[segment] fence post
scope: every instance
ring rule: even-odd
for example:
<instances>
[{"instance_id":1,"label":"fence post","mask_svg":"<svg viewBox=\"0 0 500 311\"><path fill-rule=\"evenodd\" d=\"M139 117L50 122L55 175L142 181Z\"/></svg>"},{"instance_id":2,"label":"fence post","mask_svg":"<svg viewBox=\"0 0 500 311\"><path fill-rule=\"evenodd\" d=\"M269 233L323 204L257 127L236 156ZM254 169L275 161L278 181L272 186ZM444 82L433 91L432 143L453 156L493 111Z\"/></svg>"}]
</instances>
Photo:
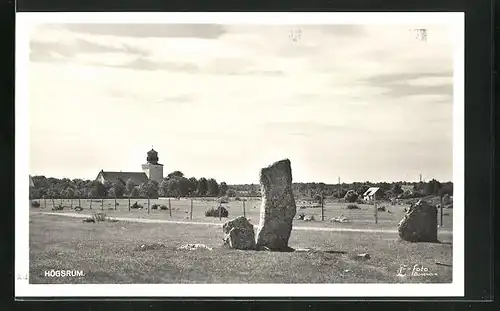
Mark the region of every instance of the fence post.
<instances>
[{"instance_id":1,"label":"fence post","mask_svg":"<svg viewBox=\"0 0 500 311\"><path fill-rule=\"evenodd\" d=\"M46 198L44 198L44 208L48 207L47 206L46 202Z\"/></svg>"},{"instance_id":2,"label":"fence post","mask_svg":"<svg viewBox=\"0 0 500 311\"><path fill-rule=\"evenodd\" d=\"M193 207L193 199L191 199L190 212L190 218L192 221Z\"/></svg>"},{"instance_id":3,"label":"fence post","mask_svg":"<svg viewBox=\"0 0 500 311\"><path fill-rule=\"evenodd\" d=\"M221 220L222 216L221 218L222 206L222 202L220 202L219 205L219 220Z\"/></svg>"},{"instance_id":4,"label":"fence post","mask_svg":"<svg viewBox=\"0 0 500 311\"><path fill-rule=\"evenodd\" d=\"M324 221L324 198L322 193L321 196L321 220Z\"/></svg>"},{"instance_id":5,"label":"fence post","mask_svg":"<svg viewBox=\"0 0 500 311\"><path fill-rule=\"evenodd\" d=\"M244 199L242 200L243 204L243 215L246 219L246 215L245 202L246 199Z\"/></svg>"},{"instance_id":6,"label":"fence post","mask_svg":"<svg viewBox=\"0 0 500 311\"><path fill-rule=\"evenodd\" d=\"M116 200L116 196L115 194L114 201L114 209L116 212L117 207L116 209L116 202L117 204Z\"/></svg>"},{"instance_id":7,"label":"fence post","mask_svg":"<svg viewBox=\"0 0 500 311\"><path fill-rule=\"evenodd\" d=\"M130 200L130 196L128 199L128 210L130 213L131 207Z\"/></svg>"},{"instance_id":8,"label":"fence post","mask_svg":"<svg viewBox=\"0 0 500 311\"><path fill-rule=\"evenodd\" d=\"M170 197L168 200L168 205L169 213L170 217L172 217L172 213L171 204Z\"/></svg>"},{"instance_id":9,"label":"fence post","mask_svg":"<svg viewBox=\"0 0 500 311\"><path fill-rule=\"evenodd\" d=\"M440 200L440 226L443 227L443 198L441 195Z\"/></svg>"},{"instance_id":10,"label":"fence post","mask_svg":"<svg viewBox=\"0 0 500 311\"><path fill-rule=\"evenodd\" d=\"M148 216L150 213L150 199L148 195Z\"/></svg>"},{"instance_id":11,"label":"fence post","mask_svg":"<svg viewBox=\"0 0 500 311\"><path fill-rule=\"evenodd\" d=\"M92 198L90 198L90 210L92 210Z\"/></svg>"},{"instance_id":12,"label":"fence post","mask_svg":"<svg viewBox=\"0 0 500 311\"><path fill-rule=\"evenodd\" d=\"M79 196L78 199L78 205L81 209L81 200Z\"/></svg>"},{"instance_id":13,"label":"fence post","mask_svg":"<svg viewBox=\"0 0 500 311\"><path fill-rule=\"evenodd\" d=\"M71 209L73 209L73 198L71 198L71 202L70 203Z\"/></svg>"},{"instance_id":14,"label":"fence post","mask_svg":"<svg viewBox=\"0 0 500 311\"><path fill-rule=\"evenodd\" d=\"M63 206L63 199L61 197L60 201L60 205Z\"/></svg>"},{"instance_id":15,"label":"fence post","mask_svg":"<svg viewBox=\"0 0 500 311\"><path fill-rule=\"evenodd\" d=\"M376 200L374 203L374 208L375 224L379 223L378 222L378 210Z\"/></svg>"},{"instance_id":16,"label":"fence post","mask_svg":"<svg viewBox=\"0 0 500 311\"><path fill-rule=\"evenodd\" d=\"M104 198L102 198L101 201L101 210L103 210L104 200Z\"/></svg>"}]
</instances>

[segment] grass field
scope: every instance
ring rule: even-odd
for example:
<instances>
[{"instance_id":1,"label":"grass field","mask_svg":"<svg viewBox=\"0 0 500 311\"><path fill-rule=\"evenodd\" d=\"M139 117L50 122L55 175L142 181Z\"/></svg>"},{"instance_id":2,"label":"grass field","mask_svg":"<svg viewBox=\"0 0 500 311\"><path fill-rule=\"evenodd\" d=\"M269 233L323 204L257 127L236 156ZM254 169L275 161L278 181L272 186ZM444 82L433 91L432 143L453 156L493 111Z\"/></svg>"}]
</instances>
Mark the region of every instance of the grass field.
<instances>
[{"instance_id":1,"label":"grass field","mask_svg":"<svg viewBox=\"0 0 500 311\"><path fill-rule=\"evenodd\" d=\"M399 240L397 234L386 233L336 232L293 230L290 239L290 246L294 248L314 248L315 252L270 252L242 251L222 248L222 231L220 227L182 224L151 224L124 222L83 223L81 219L37 214L41 209L30 208L30 283L106 283L111 284L130 283L396 283L443 283L452 281L452 267L437 265L436 261L448 264L452 262L451 235L440 235L441 243L410 243ZM396 276L400 265L423 266L436 276ZM80 277L51 278L44 276L44 272L52 269L63 270L83 270L86 276ZM187 243L203 243L214 250L177 250L179 246ZM358 253L370 253L371 259L355 259ZM108 214L128 213L128 209L108 212ZM165 214L150 217L168 217L168 211L161 211ZM358 217L361 221L365 212L358 210ZM199 212L194 213L197 219L202 218ZM235 217L230 206L230 218ZM145 211L131 211L147 215ZM383 223L376 226L383 227L388 225ZM251 212L250 217L258 214ZM386 222L391 223L389 216Z\"/></svg>"},{"instance_id":2,"label":"grass field","mask_svg":"<svg viewBox=\"0 0 500 311\"><path fill-rule=\"evenodd\" d=\"M193 204L192 215L191 214L191 199L180 199L164 199L150 200L150 206L156 204L169 205L169 200L172 211L166 210L147 210L148 203L147 199L131 200L132 205L135 201L142 205L144 209L128 209L128 199L117 199L118 206L114 209L114 199L106 199L102 205L99 200L92 202L92 210L90 200L81 200L80 203L83 209L82 213L90 214L97 211L104 210L109 216L122 217L161 219L186 220L221 223L228 220L204 216L205 211L211 207L217 207L218 203L213 199L196 198L192 200ZM325 201L324 212L324 222L321 222L321 208L316 207L301 209L297 208L297 215L301 213L314 216L315 221L307 222L307 226L326 226L372 228L396 228L399 221L403 218L405 205L391 205L387 203L380 204L385 205L388 211L377 213L378 220L375 224L374 209L373 205L356 204L361 208L356 210L345 209L348 204L329 201ZM229 212L229 219L245 214L255 225L259 220L260 198L249 198L245 203L245 213L243 206L243 201L232 200L223 205ZM443 209L443 228L452 229L453 209ZM52 200L38 200L42 208L31 208L31 210L52 211ZM350 223L330 223L329 219L343 215L349 219ZM60 213L72 212L70 200L62 200L62 205L69 206ZM73 200L73 207L78 206L78 200ZM60 204L61 200L55 199L56 206ZM440 221L440 216L438 212L438 224ZM297 223L304 222L297 219Z\"/></svg>"}]
</instances>

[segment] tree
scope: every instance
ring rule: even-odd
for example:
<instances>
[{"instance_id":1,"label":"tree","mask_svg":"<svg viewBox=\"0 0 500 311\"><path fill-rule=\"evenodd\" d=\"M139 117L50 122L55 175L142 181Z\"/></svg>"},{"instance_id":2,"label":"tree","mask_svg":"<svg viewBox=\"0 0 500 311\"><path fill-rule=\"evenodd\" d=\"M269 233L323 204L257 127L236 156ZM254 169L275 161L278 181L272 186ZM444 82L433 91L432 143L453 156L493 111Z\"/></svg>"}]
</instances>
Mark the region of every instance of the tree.
<instances>
[{"instance_id":1,"label":"tree","mask_svg":"<svg viewBox=\"0 0 500 311\"><path fill-rule=\"evenodd\" d=\"M439 193L439 189L441 188L441 184L437 180L433 179L432 180L425 184L424 187L424 194L427 195L438 195Z\"/></svg>"},{"instance_id":2,"label":"tree","mask_svg":"<svg viewBox=\"0 0 500 311\"><path fill-rule=\"evenodd\" d=\"M140 186L134 186L130 192L129 196L135 198L140 196Z\"/></svg>"},{"instance_id":3,"label":"tree","mask_svg":"<svg viewBox=\"0 0 500 311\"><path fill-rule=\"evenodd\" d=\"M190 179L189 177L189 189L188 191L190 195L194 195L195 194L197 190L198 182L196 178L195 177L191 177Z\"/></svg>"},{"instance_id":4,"label":"tree","mask_svg":"<svg viewBox=\"0 0 500 311\"><path fill-rule=\"evenodd\" d=\"M358 195L354 190L350 190L345 194L344 198L346 202L353 203L358 199Z\"/></svg>"},{"instance_id":5,"label":"tree","mask_svg":"<svg viewBox=\"0 0 500 311\"><path fill-rule=\"evenodd\" d=\"M167 176L167 179L175 178L179 178L184 177L184 174L180 171L175 171L171 173L170 172Z\"/></svg>"},{"instance_id":6,"label":"tree","mask_svg":"<svg viewBox=\"0 0 500 311\"><path fill-rule=\"evenodd\" d=\"M226 195L229 197L235 197L236 195L236 191L234 189L230 188L226 191Z\"/></svg>"},{"instance_id":7,"label":"tree","mask_svg":"<svg viewBox=\"0 0 500 311\"><path fill-rule=\"evenodd\" d=\"M203 177L199 179L198 184L198 189L197 189L199 197L200 196L205 196L207 195L208 187L207 179Z\"/></svg>"},{"instance_id":8,"label":"tree","mask_svg":"<svg viewBox=\"0 0 500 311\"><path fill-rule=\"evenodd\" d=\"M140 189L140 195L149 198L157 198L158 196L158 182L154 180L150 180L146 183L141 184Z\"/></svg>"},{"instance_id":9,"label":"tree","mask_svg":"<svg viewBox=\"0 0 500 311\"><path fill-rule=\"evenodd\" d=\"M219 186L216 180L212 178L211 178L207 181L207 185L208 195L211 196L218 196L219 194Z\"/></svg>"},{"instance_id":10,"label":"tree","mask_svg":"<svg viewBox=\"0 0 500 311\"><path fill-rule=\"evenodd\" d=\"M94 181L92 187L91 192L91 196L95 198L101 198L105 196L106 194L106 189L104 185L98 181Z\"/></svg>"},{"instance_id":11,"label":"tree","mask_svg":"<svg viewBox=\"0 0 500 311\"><path fill-rule=\"evenodd\" d=\"M126 193L129 195L127 196L131 196L133 189L137 186L134 181L130 178L129 178L126 183L125 189L126 187Z\"/></svg>"},{"instance_id":12,"label":"tree","mask_svg":"<svg viewBox=\"0 0 500 311\"><path fill-rule=\"evenodd\" d=\"M110 190L113 186L113 182L108 180L106 180L103 185L104 185L105 192L104 196L111 196L110 191Z\"/></svg>"},{"instance_id":13,"label":"tree","mask_svg":"<svg viewBox=\"0 0 500 311\"><path fill-rule=\"evenodd\" d=\"M168 187L169 181L166 179L164 179L160 182L158 192L159 192L159 196L164 197L165 197L169 196L168 191Z\"/></svg>"},{"instance_id":14,"label":"tree","mask_svg":"<svg viewBox=\"0 0 500 311\"><path fill-rule=\"evenodd\" d=\"M114 196L118 197L122 197L124 195L126 187L126 183L121 179L119 178L114 182L113 187Z\"/></svg>"},{"instance_id":15,"label":"tree","mask_svg":"<svg viewBox=\"0 0 500 311\"><path fill-rule=\"evenodd\" d=\"M225 196L227 192L228 188L227 184L225 182L221 182L219 186L219 191L221 196Z\"/></svg>"},{"instance_id":16,"label":"tree","mask_svg":"<svg viewBox=\"0 0 500 311\"><path fill-rule=\"evenodd\" d=\"M359 186L356 190L356 193L361 196L362 195L369 189L369 186L367 185L363 185Z\"/></svg>"},{"instance_id":17,"label":"tree","mask_svg":"<svg viewBox=\"0 0 500 311\"><path fill-rule=\"evenodd\" d=\"M189 191L190 183L189 179L188 179L184 177L180 177L179 179L178 177L179 185L179 195L183 197L184 197L189 195Z\"/></svg>"},{"instance_id":18,"label":"tree","mask_svg":"<svg viewBox=\"0 0 500 311\"><path fill-rule=\"evenodd\" d=\"M391 191L392 195L396 196L403 193L403 191L401 185L397 183L396 183L392 186Z\"/></svg>"},{"instance_id":19,"label":"tree","mask_svg":"<svg viewBox=\"0 0 500 311\"><path fill-rule=\"evenodd\" d=\"M179 179L175 178L167 180L166 193L167 191L168 196L175 197L179 197L180 195L180 190Z\"/></svg>"}]
</instances>

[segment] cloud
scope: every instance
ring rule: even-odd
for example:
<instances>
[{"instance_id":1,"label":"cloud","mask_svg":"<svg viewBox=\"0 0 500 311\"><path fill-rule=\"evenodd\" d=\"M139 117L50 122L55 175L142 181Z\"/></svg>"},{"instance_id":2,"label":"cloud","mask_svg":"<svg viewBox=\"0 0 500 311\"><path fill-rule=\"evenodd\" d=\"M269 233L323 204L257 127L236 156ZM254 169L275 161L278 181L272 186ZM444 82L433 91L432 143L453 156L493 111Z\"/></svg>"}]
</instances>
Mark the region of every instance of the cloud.
<instances>
[{"instance_id":1,"label":"cloud","mask_svg":"<svg viewBox=\"0 0 500 311\"><path fill-rule=\"evenodd\" d=\"M133 55L148 56L150 53L146 50L138 47L123 43L114 45L95 42L78 37L67 40L59 40L53 41L39 40L33 37L30 43L30 61L47 62L60 61L62 57L69 60L82 54L122 53Z\"/></svg>"},{"instance_id":2,"label":"cloud","mask_svg":"<svg viewBox=\"0 0 500 311\"><path fill-rule=\"evenodd\" d=\"M107 23L85 23L83 24L65 24L61 26L73 32L75 32L102 35L107 35L123 37L156 38L183 38L187 37L209 39L217 39L226 32L224 25L212 24L129 24Z\"/></svg>"},{"instance_id":3,"label":"cloud","mask_svg":"<svg viewBox=\"0 0 500 311\"><path fill-rule=\"evenodd\" d=\"M321 32L325 34L328 34L338 36L346 36L350 37L357 36L361 36L365 34L365 26L361 25L323 25L319 27Z\"/></svg>"},{"instance_id":4,"label":"cloud","mask_svg":"<svg viewBox=\"0 0 500 311\"><path fill-rule=\"evenodd\" d=\"M409 73L382 74L372 76L360 81L368 85L387 89L384 95L396 98L406 97L413 95L441 95L451 100L453 89L453 76L451 71L443 71L441 72L425 72L421 73L417 72Z\"/></svg>"}]
</instances>

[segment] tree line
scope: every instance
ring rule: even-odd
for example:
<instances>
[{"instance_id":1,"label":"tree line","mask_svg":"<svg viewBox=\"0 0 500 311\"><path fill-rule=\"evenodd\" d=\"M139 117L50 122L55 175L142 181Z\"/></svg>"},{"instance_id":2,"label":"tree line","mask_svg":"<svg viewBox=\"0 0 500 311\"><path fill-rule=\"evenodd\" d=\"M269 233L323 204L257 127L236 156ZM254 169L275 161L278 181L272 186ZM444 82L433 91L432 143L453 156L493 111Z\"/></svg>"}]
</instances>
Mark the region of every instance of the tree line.
<instances>
[{"instance_id":1,"label":"tree line","mask_svg":"<svg viewBox=\"0 0 500 311\"><path fill-rule=\"evenodd\" d=\"M159 182L152 180L141 184L137 184L131 179L125 180L118 178L112 181L108 180L103 183L96 180L70 179L66 178L60 179L51 177L39 176L32 176L34 187L30 187L30 199L51 198L123 198L129 197L133 198L184 197L190 196L209 197L227 196L228 187L225 182L218 183L215 178L208 178L202 177L198 179L194 177L188 178L180 171L174 171Z\"/></svg>"},{"instance_id":2,"label":"tree line","mask_svg":"<svg viewBox=\"0 0 500 311\"><path fill-rule=\"evenodd\" d=\"M216 179L203 177L199 178L192 177L188 178L180 171L174 171L158 183L150 179L147 183L135 184L132 179L126 180L118 179L102 183L96 180L46 178L45 176L32 176L35 187L30 187L30 198L34 199L45 198L117 198L130 197L134 198L143 197L155 198L160 197L219 197L223 196L234 197L238 196L247 197L260 197L260 184L228 185L224 182L218 183ZM307 199L316 199L320 196L327 198L344 198L349 191L353 191L360 196L371 187L381 188L378 193L386 198L415 198L433 195L441 196L446 195L453 196L453 182L440 182L434 179L427 182L368 182L359 182L336 184L314 183L292 183L292 189L296 197Z\"/></svg>"}]
</instances>

